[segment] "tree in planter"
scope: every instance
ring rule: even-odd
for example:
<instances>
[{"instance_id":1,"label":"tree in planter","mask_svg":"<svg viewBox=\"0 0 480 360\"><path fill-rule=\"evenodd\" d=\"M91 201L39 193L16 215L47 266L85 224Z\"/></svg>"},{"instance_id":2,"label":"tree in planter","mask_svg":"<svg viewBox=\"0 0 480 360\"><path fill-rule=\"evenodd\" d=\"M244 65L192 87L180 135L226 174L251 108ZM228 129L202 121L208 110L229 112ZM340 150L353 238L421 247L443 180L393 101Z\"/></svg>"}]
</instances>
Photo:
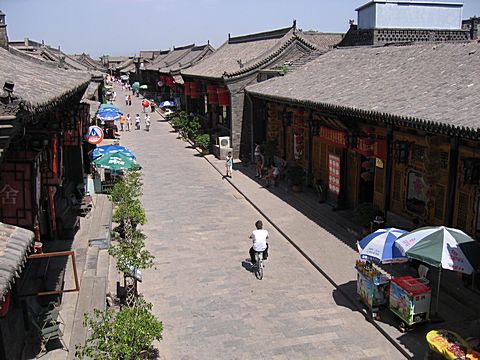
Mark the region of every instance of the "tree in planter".
<instances>
[{"instance_id":1,"label":"tree in planter","mask_svg":"<svg viewBox=\"0 0 480 360\"><path fill-rule=\"evenodd\" d=\"M151 312L152 305L146 302L142 298L133 308L124 308L115 313L111 308L103 312L95 308L93 316L84 315L83 325L89 329L89 337L84 346L77 346L75 356L78 359L90 358L96 360L108 360L112 359L125 360L141 359L146 357L153 341L162 339L163 326L161 321L157 320Z\"/></svg>"},{"instance_id":2,"label":"tree in planter","mask_svg":"<svg viewBox=\"0 0 480 360\"><path fill-rule=\"evenodd\" d=\"M181 131L184 128L188 121L188 117L186 113L187 112L182 111L176 116L172 118L171 123L175 130Z\"/></svg>"},{"instance_id":3,"label":"tree in planter","mask_svg":"<svg viewBox=\"0 0 480 360\"><path fill-rule=\"evenodd\" d=\"M194 141L195 145L201 149L203 153L209 152L208 151L210 147L210 135L208 134L198 134L194 139Z\"/></svg>"},{"instance_id":4,"label":"tree in planter","mask_svg":"<svg viewBox=\"0 0 480 360\"><path fill-rule=\"evenodd\" d=\"M153 257L148 250L144 248L144 244L145 236L136 228L140 224L142 225L146 223L146 215L139 198L142 194L142 174L138 171L133 171L127 173L123 179L115 184L111 192L110 196L116 207L112 220L119 224L119 229L120 237L118 245L112 245L109 249L109 254L115 258L117 262L117 269L124 273L124 285L126 292L127 305L131 306L134 305L137 298L137 279L136 272L153 266Z\"/></svg>"},{"instance_id":5,"label":"tree in planter","mask_svg":"<svg viewBox=\"0 0 480 360\"><path fill-rule=\"evenodd\" d=\"M285 170L285 177L292 187L298 191L300 191L303 181L305 174L305 170L300 165L296 164L290 164L292 163L288 164Z\"/></svg>"},{"instance_id":6,"label":"tree in planter","mask_svg":"<svg viewBox=\"0 0 480 360\"><path fill-rule=\"evenodd\" d=\"M379 209L375 204L371 203L360 203L354 210L353 219L352 219L355 224L361 227L364 233L370 232L371 223L376 215L380 215L381 213Z\"/></svg>"},{"instance_id":7,"label":"tree in planter","mask_svg":"<svg viewBox=\"0 0 480 360\"><path fill-rule=\"evenodd\" d=\"M199 118L195 116L191 117L188 117L188 120L186 124L182 130L183 133L185 138L194 139L197 135L198 134L200 129L201 129L201 124Z\"/></svg>"}]
</instances>

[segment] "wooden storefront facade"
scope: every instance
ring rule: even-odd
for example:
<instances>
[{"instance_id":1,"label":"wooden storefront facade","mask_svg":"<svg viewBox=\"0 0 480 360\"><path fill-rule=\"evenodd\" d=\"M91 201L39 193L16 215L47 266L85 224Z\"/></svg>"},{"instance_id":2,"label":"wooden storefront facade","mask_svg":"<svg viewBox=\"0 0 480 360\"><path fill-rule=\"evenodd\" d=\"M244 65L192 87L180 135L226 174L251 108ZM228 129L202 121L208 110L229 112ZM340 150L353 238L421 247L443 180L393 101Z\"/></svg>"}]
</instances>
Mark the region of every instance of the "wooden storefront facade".
<instances>
[{"instance_id":1,"label":"wooden storefront facade","mask_svg":"<svg viewBox=\"0 0 480 360\"><path fill-rule=\"evenodd\" d=\"M400 220L405 224L444 225L460 228L480 240L480 144L472 138L475 134L453 128L437 127L423 123L418 124L396 121L389 117L381 118L369 115L362 116L352 113L335 114L331 111L322 111L315 107L304 107L278 101L263 99L254 96L255 141L274 145L276 157L301 165L307 173L306 182L312 184L320 179L328 186L328 201L336 207L353 209L362 203L374 203L391 221Z\"/></svg>"}]
</instances>

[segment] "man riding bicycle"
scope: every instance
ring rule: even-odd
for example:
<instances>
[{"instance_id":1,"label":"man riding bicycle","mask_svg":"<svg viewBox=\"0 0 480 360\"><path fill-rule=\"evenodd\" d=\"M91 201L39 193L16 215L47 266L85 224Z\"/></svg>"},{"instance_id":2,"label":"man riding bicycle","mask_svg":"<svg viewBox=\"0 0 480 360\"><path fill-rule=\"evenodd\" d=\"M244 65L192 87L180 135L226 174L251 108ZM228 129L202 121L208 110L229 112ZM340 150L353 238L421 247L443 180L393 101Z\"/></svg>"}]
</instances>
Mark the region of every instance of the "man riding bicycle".
<instances>
[{"instance_id":1,"label":"man riding bicycle","mask_svg":"<svg viewBox=\"0 0 480 360\"><path fill-rule=\"evenodd\" d=\"M263 224L261 220L258 220L255 224L256 230L254 230L250 236L250 239L252 239L253 244L249 251L251 262L255 266L255 252L263 252L263 259L267 261L268 253L268 246L267 239L269 238L269 234L267 230L263 229Z\"/></svg>"}]
</instances>

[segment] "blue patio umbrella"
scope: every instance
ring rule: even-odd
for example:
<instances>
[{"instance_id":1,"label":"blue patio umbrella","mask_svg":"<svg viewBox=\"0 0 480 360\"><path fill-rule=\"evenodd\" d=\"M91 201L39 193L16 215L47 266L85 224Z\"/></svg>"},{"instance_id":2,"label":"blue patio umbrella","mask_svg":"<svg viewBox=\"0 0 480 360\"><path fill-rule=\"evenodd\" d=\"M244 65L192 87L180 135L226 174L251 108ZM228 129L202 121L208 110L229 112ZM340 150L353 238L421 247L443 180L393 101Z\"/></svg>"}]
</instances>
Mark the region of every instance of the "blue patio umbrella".
<instances>
[{"instance_id":1,"label":"blue patio umbrella","mask_svg":"<svg viewBox=\"0 0 480 360\"><path fill-rule=\"evenodd\" d=\"M164 102L160 102L159 106L161 107L165 107L174 106L176 105L174 101L162 101Z\"/></svg>"},{"instance_id":2,"label":"blue patio umbrella","mask_svg":"<svg viewBox=\"0 0 480 360\"><path fill-rule=\"evenodd\" d=\"M97 118L98 119L102 121L116 121L120 119L121 117L120 113L113 111L99 111L96 116Z\"/></svg>"},{"instance_id":3,"label":"blue patio umbrella","mask_svg":"<svg viewBox=\"0 0 480 360\"><path fill-rule=\"evenodd\" d=\"M96 159L108 153L119 152L121 152L129 157L135 160L135 156L131 151L124 147L119 145L103 145L105 146L100 146L94 149L89 152L89 156L91 160Z\"/></svg>"},{"instance_id":4,"label":"blue patio umbrella","mask_svg":"<svg viewBox=\"0 0 480 360\"><path fill-rule=\"evenodd\" d=\"M407 232L405 230L394 228L388 228L384 229L380 229L368 235L356 243L362 260L365 260L383 264L405 262L409 259L401 253L399 249L395 245L396 239Z\"/></svg>"}]
</instances>

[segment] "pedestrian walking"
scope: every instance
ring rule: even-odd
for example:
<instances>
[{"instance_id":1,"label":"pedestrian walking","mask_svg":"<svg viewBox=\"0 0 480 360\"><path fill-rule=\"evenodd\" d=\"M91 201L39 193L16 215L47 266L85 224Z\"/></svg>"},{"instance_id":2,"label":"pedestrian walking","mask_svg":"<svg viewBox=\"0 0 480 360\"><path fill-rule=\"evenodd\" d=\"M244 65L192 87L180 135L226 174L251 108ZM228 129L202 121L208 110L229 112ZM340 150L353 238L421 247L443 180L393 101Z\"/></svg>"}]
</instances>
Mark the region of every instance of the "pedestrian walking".
<instances>
[{"instance_id":1,"label":"pedestrian walking","mask_svg":"<svg viewBox=\"0 0 480 360\"><path fill-rule=\"evenodd\" d=\"M142 102L142 108L144 113L146 113L146 110L150 105L149 101L146 99L145 98Z\"/></svg>"},{"instance_id":2,"label":"pedestrian walking","mask_svg":"<svg viewBox=\"0 0 480 360\"><path fill-rule=\"evenodd\" d=\"M149 131L151 123L150 119L150 115L147 114L145 121L146 132L147 131Z\"/></svg>"},{"instance_id":3,"label":"pedestrian walking","mask_svg":"<svg viewBox=\"0 0 480 360\"><path fill-rule=\"evenodd\" d=\"M131 106L132 104L132 99L131 95L128 95L128 106Z\"/></svg>"},{"instance_id":4,"label":"pedestrian walking","mask_svg":"<svg viewBox=\"0 0 480 360\"><path fill-rule=\"evenodd\" d=\"M135 119L136 130L140 130L140 124L141 120L140 119L140 115L138 114L136 114Z\"/></svg>"},{"instance_id":5,"label":"pedestrian walking","mask_svg":"<svg viewBox=\"0 0 480 360\"><path fill-rule=\"evenodd\" d=\"M151 112L155 112L155 107L156 105L154 100L153 99L151 100L150 101Z\"/></svg>"},{"instance_id":6,"label":"pedestrian walking","mask_svg":"<svg viewBox=\"0 0 480 360\"><path fill-rule=\"evenodd\" d=\"M229 152L226 158L226 173L225 177L229 177L232 178L233 160L231 152Z\"/></svg>"},{"instance_id":7,"label":"pedestrian walking","mask_svg":"<svg viewBox=\"0 0 480 360\"><path fill-rule=\"evenodd\" d=\"M130 131L131 129L131 118L130 114L128 114L125 123L126 121L126 127L127 131Z\"/></svg>"},{"instance_id":8,"label":"pedestrian walking","mask_svg":"<svg viewBox=\"0 0 480 360\"><path fill-rule=\"evenodd\" d=\"M256 164L259 160L259 156L260 156L262 152L261 151L261 147L259 143L257 141L255 144L254 154L255 158L255 162Z\"/></svg>"},{"instance_id":9,"label":"pedestrian walking","mask_svg":"<svg viewBox=\"0 0 480 360\"><path fill-rule=\"evenodd\" d=\"M275 165L275 163L271 163L268 170L268 173L265 179L266 181L266 187L270 187L272 183L276 186L277 178L279 174L279 170L278 169Z\"/></svg>"},{"instance_id":10,"label":"pedestrian walking","mask_svg":"<svg viewBox=\"0 0 480 360\"><path fill-rule=\"evenodd\" d=\"M257 157L256 169L256 173L255 177L261 179L264 165L264 156L260 153Z\"/></svg>"},{"instance_id":11,"label":"pedestrian walking","mask_svg":"<svg viewBox=\"0 0 480 360\"><path fill-rule=\"evenodd\" d=\"M113 91L112 96L112 101L115 101L116 99L116 95L117 97L116 91Z\"/></svg>"},{"instance_id":12,"label":"pedestrian walking","mask_svg":"<svg viewBox=\"0 0 480 360\"><path fill-rule=\"evenodd\" d=\"M125 105L128 106L129 104L129 97L127 94L125 97Z\"/></svg>"},{"instance_id":13,"label":"pedestrian walking","mask_svg":"<svg viewBox=\"0 0 480 360\"><path fill-rule=\"evenodd\" d=\"M123 133L124 129L125 121L125 117L122 115L120 118L120 131L122 131Z\"/></svg>"}]
</instances>

